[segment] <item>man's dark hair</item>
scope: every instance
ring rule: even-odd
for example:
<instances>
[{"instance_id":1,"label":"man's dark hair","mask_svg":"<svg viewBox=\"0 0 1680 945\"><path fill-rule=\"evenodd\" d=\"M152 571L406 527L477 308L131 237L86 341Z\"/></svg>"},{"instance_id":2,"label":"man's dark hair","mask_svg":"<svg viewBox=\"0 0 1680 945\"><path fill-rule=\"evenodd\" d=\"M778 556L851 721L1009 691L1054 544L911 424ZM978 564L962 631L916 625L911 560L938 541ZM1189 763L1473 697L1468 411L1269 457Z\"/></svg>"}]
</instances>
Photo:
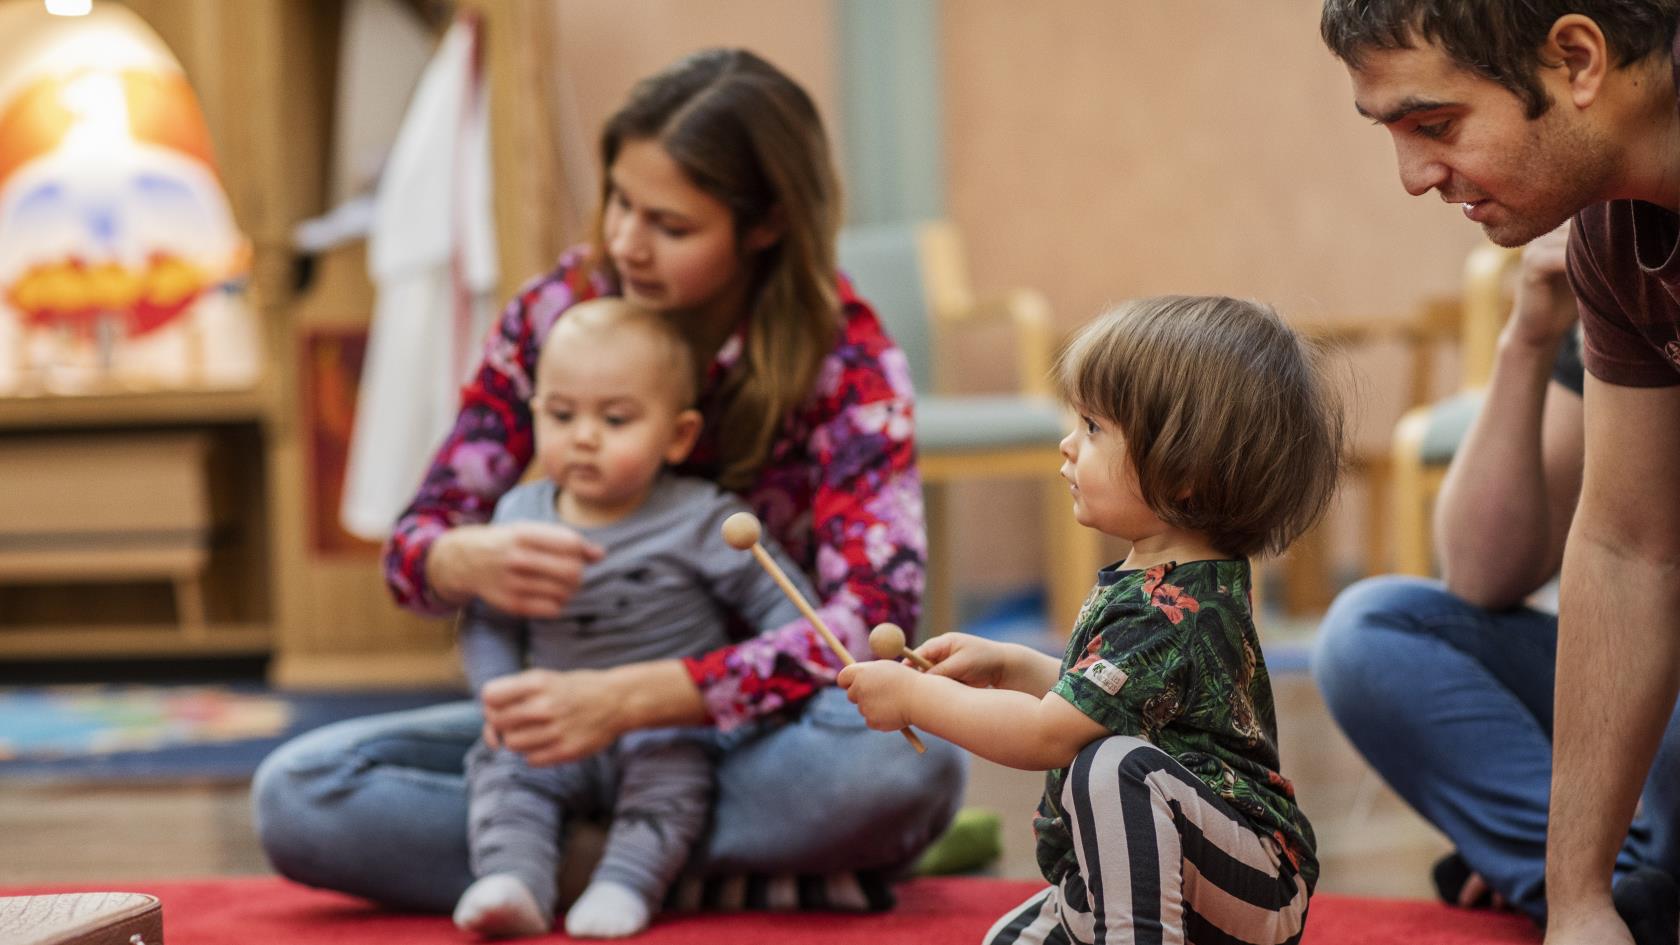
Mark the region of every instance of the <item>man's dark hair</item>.
<instances>
[{"instance_id":1,"label":"man's dark hair","mask_svg":"<svg viewBox=\"0 0 1680 945\"><path fill-rule=\"evenodd\" d=\"M1552 104L1536 74L1543 64L1539 52L1552 25L1561 17L1574 12L1592 18L1601 29L1618 69L1669 49L1680 14L1680 0L1325 0L1321 16L1321 35L1333 54L1353 68L1361 68L1364 55L1370 51L1412 48L1420 42L1438 42L1455 63L1510 90L1524 102L1529 119L1540 117Z\"/></svg>"}]
</instances>

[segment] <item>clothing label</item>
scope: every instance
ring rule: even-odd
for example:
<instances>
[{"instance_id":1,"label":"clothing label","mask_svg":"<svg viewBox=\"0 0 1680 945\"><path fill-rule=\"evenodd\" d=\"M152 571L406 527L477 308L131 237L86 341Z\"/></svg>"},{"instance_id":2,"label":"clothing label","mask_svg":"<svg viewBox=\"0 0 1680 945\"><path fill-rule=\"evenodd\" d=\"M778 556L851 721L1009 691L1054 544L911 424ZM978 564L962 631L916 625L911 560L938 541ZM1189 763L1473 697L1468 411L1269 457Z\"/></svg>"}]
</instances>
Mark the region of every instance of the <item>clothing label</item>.
<instances>
[{"instance_id":1,"label":"clothing label","mask_svg":"<svg viewBox=\"0 0 1680 945\"><path fill-rule=\"evenodd\" d=\"M1126 682L1128 678L1127 674L1116 666L1105 660L1098 660L1086 669L1084 675L1111 696L1116 694Z\"/></svg>"}]
</instances>

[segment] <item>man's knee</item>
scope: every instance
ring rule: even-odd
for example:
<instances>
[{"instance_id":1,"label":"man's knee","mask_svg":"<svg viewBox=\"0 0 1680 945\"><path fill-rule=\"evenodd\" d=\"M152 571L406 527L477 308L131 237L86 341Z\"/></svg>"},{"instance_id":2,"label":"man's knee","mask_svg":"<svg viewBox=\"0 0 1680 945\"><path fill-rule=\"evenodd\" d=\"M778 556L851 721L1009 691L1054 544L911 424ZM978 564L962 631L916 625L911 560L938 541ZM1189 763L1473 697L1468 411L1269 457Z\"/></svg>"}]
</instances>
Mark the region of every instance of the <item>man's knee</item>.
<instances>
[{"instance_id":1,"label":"man's knee","mask_svg":"<svg viewBox=\"0 0 1680 945\"><path fill-rule=\"evenodd\" d=\"M1352 689L1355 695L1366 686L1370 673L1384 658L1379 649L1372 645L1375 631L1401 627L1415 622L1421 598L1446 594L1436 582L1416 577L1389 575L1364 579L1348 587L1334 600L1319 627L1311 660L1311 668L1315 680L1328 700L1336 700Z\"/></svg>"}]
</instances>

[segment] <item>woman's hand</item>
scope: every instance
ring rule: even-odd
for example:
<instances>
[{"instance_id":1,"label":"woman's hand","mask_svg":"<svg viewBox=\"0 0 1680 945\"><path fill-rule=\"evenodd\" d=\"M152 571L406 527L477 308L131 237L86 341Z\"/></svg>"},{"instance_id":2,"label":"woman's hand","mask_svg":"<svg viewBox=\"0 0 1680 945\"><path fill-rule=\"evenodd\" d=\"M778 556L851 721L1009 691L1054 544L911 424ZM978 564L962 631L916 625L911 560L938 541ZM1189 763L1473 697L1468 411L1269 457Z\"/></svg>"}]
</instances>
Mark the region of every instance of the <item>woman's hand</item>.
<instances>
[{"instance_id":1,"label":"woman's hand","mask_svg":"<svg viewBox=\"0 0 1680 945\"><path fill-rule=\"evenodd\" d=\"M558 670L532 669L490 680L479 693L485 717L486 740L523 755L531 766L543 766L569 762L601 751L624 733L641 728L706 724L709 720L701 695L679 660L654 660L602 670Z\"/></svg>"},{"instance_id":2,"label":"woman's hand","mask_svg":"<svg viewBox=\"0 0 1680 945\"><path fill-rule=\"evenodd\" d=\"M523 755L532 767L563 763L598 753L631 727L622 709L626 695L618 691L617 679L607 671L587 670L560 671L532 669L486 682L481 692L486 740Z\"/></svg>"},{"instance_id":3,"label":"woman's hand","mask_svg":"<svg viewBox=\"0 0 1680 945\"><path fill-rule=\"evenodd\" d=\"M503 612L517 616L542 618L558 616L580 583L583 567L602 558L603 550L564 525L536 522L520 522L494 525L462 525L447 531L435 540L427 556L426 578L439 598L460 605L475 597Z\"/></svg>"},{"instance_id":4,"label":"woman's hand","mask_svg":"<svg viewBox=\"0 0 1680 945\"><path fill-rule=\"evenodd\" d=\"M842 670L837 678L837 684L846 691L850 701L857 705L870 728L881 731L896 731L908 726L914 687L917 681L918 671L892 660L873 660L849 665Z\"/></svg>"}]
</instances>

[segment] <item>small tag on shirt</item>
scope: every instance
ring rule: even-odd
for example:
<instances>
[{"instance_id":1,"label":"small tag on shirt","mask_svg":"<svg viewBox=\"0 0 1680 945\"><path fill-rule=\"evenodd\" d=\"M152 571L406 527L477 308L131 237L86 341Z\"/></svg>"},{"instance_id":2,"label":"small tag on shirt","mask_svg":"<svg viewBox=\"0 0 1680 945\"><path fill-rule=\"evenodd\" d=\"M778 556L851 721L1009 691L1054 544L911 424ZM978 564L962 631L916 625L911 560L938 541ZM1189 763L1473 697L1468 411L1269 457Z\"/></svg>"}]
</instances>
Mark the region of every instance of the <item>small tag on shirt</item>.
<instances>
[{"instance_id":1,"label":"small tag on shirt","mask_svg":"<svg viewBox=\"0 0 1680 945\"><path fill-rule=\"evenodd\" d=\"M1127 674L1116 666L1105 660L1099 660L1084 670L1084 675L1109 695L1115 695L1126 682L1128 678Z\"/></svg>"}]
</instances>

